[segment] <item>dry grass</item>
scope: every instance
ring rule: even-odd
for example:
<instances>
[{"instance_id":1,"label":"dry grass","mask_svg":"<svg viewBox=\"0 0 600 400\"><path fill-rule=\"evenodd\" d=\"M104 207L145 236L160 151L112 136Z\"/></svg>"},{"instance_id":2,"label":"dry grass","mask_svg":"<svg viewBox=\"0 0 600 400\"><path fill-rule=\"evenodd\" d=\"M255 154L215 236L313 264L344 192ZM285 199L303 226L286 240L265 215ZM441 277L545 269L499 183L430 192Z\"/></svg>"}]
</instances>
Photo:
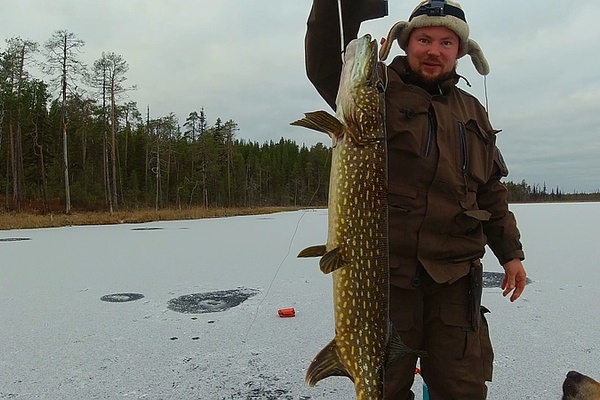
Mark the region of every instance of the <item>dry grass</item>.
<instances>
[{"instance_id":1,"label":"dry grass","mask_svg":"<svg viewBox=\"0 0 600 400\"><path fill-rule=\"evenodd\" d=\"M45 214L6 212L0 214L0 230L40 228L80 225L97 225L127 223L135 223L156 221L195 219L247 215L267 214L277 212L298 210L300 207L260 207L256 208L215 208L169 209L157 210L147 209L127 211L120 211L112 213L106 212L73 212L69 215L63 214Z\"/></svg>"}]
</instances>

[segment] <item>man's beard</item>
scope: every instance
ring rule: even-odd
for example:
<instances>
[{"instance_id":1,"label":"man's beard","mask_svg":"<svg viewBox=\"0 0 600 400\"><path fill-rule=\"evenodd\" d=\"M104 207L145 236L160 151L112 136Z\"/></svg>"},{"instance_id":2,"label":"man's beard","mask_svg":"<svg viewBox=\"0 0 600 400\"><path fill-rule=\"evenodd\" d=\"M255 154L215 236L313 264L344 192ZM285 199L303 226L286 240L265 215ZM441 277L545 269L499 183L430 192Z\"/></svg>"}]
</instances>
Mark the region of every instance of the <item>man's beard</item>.
<instances>
[{"instance_id":1,"label":"man's beard","mask_svg":"<svg viewBox=\"0 0 600 400\"><path fill-rule=\"evenodd\" d=\"M411 80L414 84L427 88L428 87L437 86L442 83L450 79L455 77L457 75L456 70L456 63L454 68L448 72L444 72L434 77L424 76L419 72L413 70L408 64L408 68L410 72Z\"/></svg>"}]
</instances>

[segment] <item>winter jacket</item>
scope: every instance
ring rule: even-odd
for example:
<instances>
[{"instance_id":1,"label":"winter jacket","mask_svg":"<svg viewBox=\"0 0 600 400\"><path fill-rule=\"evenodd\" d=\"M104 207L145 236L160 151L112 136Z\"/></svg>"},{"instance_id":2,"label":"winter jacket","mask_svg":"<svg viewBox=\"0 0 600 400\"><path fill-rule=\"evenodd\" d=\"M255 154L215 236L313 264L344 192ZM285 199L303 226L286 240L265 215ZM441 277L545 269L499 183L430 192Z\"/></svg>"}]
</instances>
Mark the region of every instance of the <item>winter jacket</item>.
<instances>
[{"instance_id":1,"label":"winter jacket","mask_svg":"<svg viewBox=\"0 0 600 400\"><path fill-rule=\"evenodd\" d=\"M491 125L485 109L476 98L457 87L458 76L432 88L426 88L413 84L405 57L396 57L386 68L386 112L388 155L389 227L391 283L403 287L415 286L422 267L438 283L453 282L468 273L470 266L484 255L486 243L502 265L514 258L525 259L514 215L508 209L507 190L500 180L509 173L496 144L496 131ZM306 65L308 77L325 100L334 109L341 67L339 26L336 1L314 0L308 23L306 39ZM362 19L360 12L344 8L345 43L356 37Z\"/></svg>"}]
</instances>

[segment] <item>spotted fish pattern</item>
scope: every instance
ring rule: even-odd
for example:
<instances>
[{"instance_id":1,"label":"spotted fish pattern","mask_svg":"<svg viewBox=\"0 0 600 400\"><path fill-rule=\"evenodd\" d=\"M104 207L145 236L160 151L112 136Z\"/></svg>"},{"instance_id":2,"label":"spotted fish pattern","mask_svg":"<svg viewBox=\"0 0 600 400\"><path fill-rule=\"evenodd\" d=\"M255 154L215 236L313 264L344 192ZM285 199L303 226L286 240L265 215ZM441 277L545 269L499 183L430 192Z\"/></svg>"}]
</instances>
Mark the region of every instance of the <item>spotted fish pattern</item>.
<instances>
[{"instance_id":1,"label":"spotted fish pattern","mask_svg":"<svg viewBox=\"0 0 600 400\"><path fill-rule=\"evenodd\" d=\"M335 337L314 359L308 369L306 379L310 386L329 376L347 376L354 382L357 399L367 400L383 399L385 363L412 351L404 346L389 321L389 288L386 143L385 136L384 84L378 75L377 44L368 34L350 42L346 49L336 104L336 116L323 111L306 113L304 118L291 124L327 133L332 139L332 157L328 204L328 236L326 245L311 246L300 252L299 257L321 257L319 264L322 271L333 275Z\"/></svg>"}]
</instances>

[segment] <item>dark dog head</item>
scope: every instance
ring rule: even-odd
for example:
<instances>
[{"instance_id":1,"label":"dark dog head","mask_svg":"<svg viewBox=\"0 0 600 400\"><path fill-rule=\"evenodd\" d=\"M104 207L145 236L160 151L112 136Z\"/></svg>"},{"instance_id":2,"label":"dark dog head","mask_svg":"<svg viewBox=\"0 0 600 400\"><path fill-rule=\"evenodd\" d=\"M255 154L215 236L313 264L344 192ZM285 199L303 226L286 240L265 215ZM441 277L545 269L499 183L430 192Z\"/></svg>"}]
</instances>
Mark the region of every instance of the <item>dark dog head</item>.
<instances>
[{"instance_id":1,"label":"dark dog head","mask_svg":"<svg viewBox=\"0 0 600 400\"><path fill-rule=\"evenodd\" d=\"M587 376L575 371L568 372L563 384L563 395L562 400L600 400L600 383Z\"/></svg>"}]
</instances>

